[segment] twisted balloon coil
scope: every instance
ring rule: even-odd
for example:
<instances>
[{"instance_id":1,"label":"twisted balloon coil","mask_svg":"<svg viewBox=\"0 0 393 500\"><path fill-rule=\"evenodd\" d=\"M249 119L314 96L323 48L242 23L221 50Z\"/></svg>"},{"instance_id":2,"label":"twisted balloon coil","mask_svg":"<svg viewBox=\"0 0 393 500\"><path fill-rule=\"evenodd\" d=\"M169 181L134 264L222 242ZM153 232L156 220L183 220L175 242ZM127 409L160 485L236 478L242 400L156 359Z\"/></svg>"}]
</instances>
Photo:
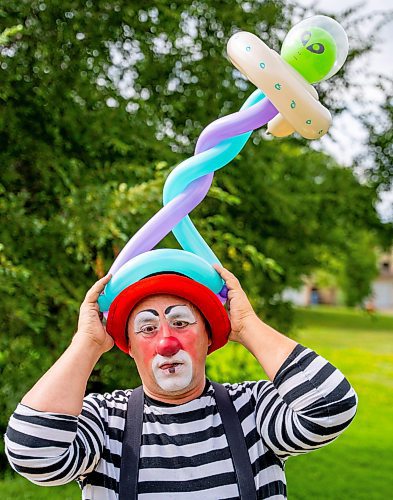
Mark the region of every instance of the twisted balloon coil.
<instances>
[{"instance_id":1,"label":"twisted balloon coil","mask_svg":"<svg viewBox=\"0 0 393 500\"><path fill-rule=\"evenodd\" d=\"M99 299L100 310L107 311L112 301L125 287L149 274L170 269L179 272L191 271L190 277L206 284L217 294L222 290L223 282L211 265L220 261L204 240L193 224L188 214L203 200L210 188L215 171L223 167L233 160L245 145L253 131L269 122L278 112L260 90L256 90L245 102L240 111L217 120L204 129L197 142L194 156L180 163L169 175L164 186L163 197L164 206L132 237L117 257L109 272L114 276ZM184 250L150 250L172 230ZM194 260L198 265L194 268L202 268L202 274L208 274L205 278L192 272ZM162 259L166 254L168 259ZM195 256L200 258L195 260Z\"/></svg>"},{"instance_id":2,"label":"twisted balloon coil","mask_svg":"<svg viewBox=\"0 0 393 500\"><path fill-rule=\"evenodd\" d=\"M245 102L239 111L215 121L205 128L198 139L194 155L178 165L167 178L163 191L163 206L129 241L117 257L109 271L113 276L98 301L101 311L106 312L114 299L125 287L151 274L168 271L179 272L209 287L225 303L226 291L224 283L212 266L218 259L193 224L188 214L203 200L210 188L215 171L225 166L235 158L245 145L254 130L270 122L270 128L277 131L276 135L287 135L295 130L309 138L316 138L326 133L331 123L330 113L319 103L316 91L307 81L256 36L244 31L232 36L228 43L228 54L230 59L258 88ZM171 230L184 250L165 249L152 250ZM314 33L309 26L295 41L308 42L316 32L325 41L326 47L330 42L330 34L318 27ZM336 72L341 67L333 61L324 71L333 74L331 69L333 62L337 67ZM294 44L295 60L302 54ZM321 18L324 28L326 23L325 16L315 16ZM334 24L334 29L343 28L331 19ZM318 55L323 53L319 47L324 45L319 43ZM344 61L341 54L340 65ZM310 20L304 21L310 25Z\"/></svg>"}]
</instances>

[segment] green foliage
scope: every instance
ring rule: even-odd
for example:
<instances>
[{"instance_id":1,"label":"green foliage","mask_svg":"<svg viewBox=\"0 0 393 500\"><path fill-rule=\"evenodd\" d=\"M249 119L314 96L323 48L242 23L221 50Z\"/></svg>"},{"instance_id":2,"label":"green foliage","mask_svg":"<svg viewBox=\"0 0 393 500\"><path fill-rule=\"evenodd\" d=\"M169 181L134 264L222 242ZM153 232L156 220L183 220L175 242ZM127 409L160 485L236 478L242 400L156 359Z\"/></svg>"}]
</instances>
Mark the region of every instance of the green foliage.
<instances>
[{"instance_id":1,"label":"green foliage","mask_svg":"<svg viewBox=\"0 0 393 500\"><path fill-rule=\"evenodd\" d=\"M339 284L345 293L346 303L349 307L361 304L364 298L371 294L371 282L378 274L378 269L375 251L375 240L371 234L359 231L348 243L348 251L343 261L343 267L342 272L339 276Z\"/></svg>"},{"instance_id":2,"label":"green foliage","mask_svg":"<svg viewBox=\"0 0 393 500\"><path fill-rule=\"evenodd\" d=\"M212 380L222 383L226 382L235 383L246 380L258 380L262 378L267 378L261 366L255 358L242 346L231 341L225 348L214 352L207 359L207 376Z\"/></svg>"},{"instance_id":3,"label":"green foliage","mask_svg":"<svg viewBox=\"0 0 393 500\"><path fill-rule=\"evenodd\" d=\"M362 305L365 298L371 294L371 284L378 274L378 270L376 249L378 244L376 237L372 232L359 229L358 231L354 231L349 239L345 241L345 246L342 252L336 253L329 248L320 255L320 268L315 271L313 275L313 279L318 286L325 287L334 287L339 289L344 295L344 300L347 306L353 306Z\"/></svg>"},{"instance_id":4,"label":"green foliage","mask_svg":"<svg viewBox=\"0 0 393 500\"><path fill-rule=\"evenodd\" d=\"M357 166L360 171L364 172L369 181L376 186L381 191L390 191L393 187L393 133L392 129L393 121L393 100L392 96L393 80L380 82L380 89L385 99L380 107L380 111L377 116L371 115L362 116L362 121L368 131L367 148L367 152L359 157L357 161Z\"/></svg>"},{"instance_id":5,"label":"green foliage","mask_svg":"<svg viewBox=\"0 0 393 500\"><path fill-rule=\"evenodd\" d=\"M19 33L23 30L23 26L19 24L19 25L4 29L4 30L0 35L0 45L5 45L11 41L13 37Z\"/></svg>"},{"instance_id":6,"label":"green foliage","mask_svg":"<svg viewBox=\"0 0 393 500\"><path fill-rule=\"evenodd\" d=\"M4 431L8 417L24 393L64 350L76 328L79 305L87 289L105 272L126 242L161 206L162 185L173 166L189 156L202 129L218 117L238 110L252 88L225 58L225 42L236 29L252 30L278 51L285 32L289 29L294 10L301 16L302 9L284 1L215 2L207 1L142 2L130 1L21 0L0 2L0 162L2 169L0 184L0 279L2 331L0 338L0 427ZM218 174L208 198L191 214L196 226L224 263L238 275L259 311L267 321L289 333L294 311L280 299L284 288L300 284L301 276L323 265L322 254L331 253L344 263L349 241L360 242L355 233L373 231L376 236L383 230L372 205L376 198L375 190L360 184L350 169L344 169L300 139L270 140L258 133L233 163ZM104 356L94 371L88 390L101 391L138 384L136 369L122 353L113 351ZM320 94L332 111L340 109L340 94L348 84L345 68L334 80L335 94L328 94L329 87L321 85ZM348 64L371 47L360 38ZM358 284L366 261L357 259L351 272ZM170 235L159 245L171 247L178 245ZM239 359L240 365L253 362ZM367 288L363 279L361 294Z\"/></svg>"}]
</instances>

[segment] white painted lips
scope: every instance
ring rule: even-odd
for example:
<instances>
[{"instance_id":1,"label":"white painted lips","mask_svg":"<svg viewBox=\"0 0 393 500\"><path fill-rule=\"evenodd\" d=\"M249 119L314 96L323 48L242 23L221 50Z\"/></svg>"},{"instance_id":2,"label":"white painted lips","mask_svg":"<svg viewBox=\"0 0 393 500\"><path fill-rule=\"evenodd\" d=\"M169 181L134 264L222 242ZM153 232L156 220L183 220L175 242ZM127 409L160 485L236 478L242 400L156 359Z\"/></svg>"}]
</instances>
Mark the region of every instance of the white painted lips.
<instances>
[{"instance_id":1,"label":"white painted lips","mask_svg":"<svg viewBox=\"0 0 393 500\"><path fill-rule=\"evenodd\" d=\"M189 355L185 352L179 351L175 356L171 357L167 357L157 354L152 363L153 371L158 369L162 370L166 370L171 367L176 367L182 365L186 365L190 362Z\"/></svg>"},{"instance_id":2,"label":"white painted lips","mask_svg":"<svg viewBox=\"0 0 393 500\"><path fill-rule=\"evenodd\" d=\"M193 367L192 359L186 351L181 350L172 357L167 357L157 354L152 362L153 373L157 383L163 389L169 391L180 390L188 386L191 382L192 378Z\"/></svg>"}]
</instances>

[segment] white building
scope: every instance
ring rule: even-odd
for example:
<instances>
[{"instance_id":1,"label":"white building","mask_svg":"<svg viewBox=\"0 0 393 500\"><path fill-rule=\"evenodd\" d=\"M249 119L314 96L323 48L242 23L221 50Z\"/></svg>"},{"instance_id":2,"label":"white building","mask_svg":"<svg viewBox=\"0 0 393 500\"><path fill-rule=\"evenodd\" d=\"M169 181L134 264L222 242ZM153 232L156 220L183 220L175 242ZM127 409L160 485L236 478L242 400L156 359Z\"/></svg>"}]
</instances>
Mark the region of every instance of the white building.
<instances>
[{"instance_id":1,"label":"white building","mask_svg":"<svg viewBox=\"0 0 393 500\"><path fill-rule=\"evenodd\" d=\"M374 310L383 311L389 311L393 312L393 250L389 253L381 254L379 260L379 274L372 284L372 294L365 303L366 307ZM314 304L324 304L337 305L338 291L335 287L325 288L316 287L311 278L305 278L303 286L299 290L288 289L283 292L283 299L289 301L298 306L308 306Z\"/></svg>"},{"instance_id":2,"label":"white building","mask_svg":"<svg viewBox=\"0 0 393 500\"><path fill-rule=\"evenodd\" d=\"M393 310L393 248L390 254L383 254L380 259L379 263L380 267L380 273L376 280L373 282L372 289L373 290L371 300L373 307L378 310Z\"/></svg>"}]
</instances>

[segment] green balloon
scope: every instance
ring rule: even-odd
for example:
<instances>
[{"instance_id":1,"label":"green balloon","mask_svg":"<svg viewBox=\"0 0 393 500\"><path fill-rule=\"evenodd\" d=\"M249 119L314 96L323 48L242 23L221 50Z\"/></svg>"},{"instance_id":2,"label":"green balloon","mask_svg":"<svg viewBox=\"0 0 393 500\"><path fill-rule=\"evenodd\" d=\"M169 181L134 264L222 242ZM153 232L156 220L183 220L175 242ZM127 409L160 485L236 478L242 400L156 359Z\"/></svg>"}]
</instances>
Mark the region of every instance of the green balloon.
<instances>
[{"instance_id":1,"label":"green balloon","mask_svg":"<svg viewBox=\"0 0 393 500\"><path fill-rule=\"evenodd\" d=\"M335 40L329 32L319 27L311 27L298 30L290 31L284 41L281 51L281 55L283 59L298 71L305 79L311 83L315 83L323 79L329 72L333 66L336 60L337 50Z\"/></svg>"}]
</instances>

